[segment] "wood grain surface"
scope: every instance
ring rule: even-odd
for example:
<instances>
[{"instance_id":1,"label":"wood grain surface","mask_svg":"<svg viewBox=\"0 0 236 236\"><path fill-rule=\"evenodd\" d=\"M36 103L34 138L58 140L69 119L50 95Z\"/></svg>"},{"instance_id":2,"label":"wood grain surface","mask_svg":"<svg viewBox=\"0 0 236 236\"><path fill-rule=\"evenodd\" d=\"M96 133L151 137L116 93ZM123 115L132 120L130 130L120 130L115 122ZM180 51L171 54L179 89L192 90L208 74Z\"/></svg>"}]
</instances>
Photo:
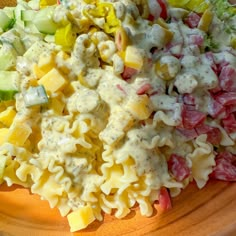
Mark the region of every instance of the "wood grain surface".
<instances>
[{"instance_id":1,"label":"wood grain surface","mask_svg":"<svg viewBox=\"0 0 236 236\"><path fill-rule=\"evenodd\" d=\"M143 217L139 214L139 210L135 208L132 213L125 218L121 220L116 219L112 216L104 215L104 222L95 222L86 229L76 233L70 233L68 224L66 218L61 217L59 213L56 209L51 209L46 201L40 200L38 196L30 194L28 190L14 186L9 188L4 185L0 186L0 236L16 236L20 235L29 236L39 236L43 235L48 236L127 236L151 235L156 236L190 236L232 236L236 235L236 183L231 183L216 181L210 181L205 188L198 190L196 186L192 184L187 188L177 197L173 198L173 209L165 213L161 213L156 205L156 210L153 216L149 218Z\"/></svg>"}]
</instances>

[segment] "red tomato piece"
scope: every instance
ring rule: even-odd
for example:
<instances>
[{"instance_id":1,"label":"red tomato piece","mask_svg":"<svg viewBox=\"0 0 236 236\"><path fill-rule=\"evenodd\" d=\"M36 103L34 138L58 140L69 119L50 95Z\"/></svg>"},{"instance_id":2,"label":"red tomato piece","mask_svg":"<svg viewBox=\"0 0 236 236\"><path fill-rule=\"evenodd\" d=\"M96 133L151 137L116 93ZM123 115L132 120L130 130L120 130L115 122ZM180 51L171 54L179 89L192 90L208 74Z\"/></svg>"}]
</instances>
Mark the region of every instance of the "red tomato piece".
<instances>
[{"instance_id":1,"label":"red tomato piece","mask_svg":"<svg viewBox=\"0 0 236 236\"><path fill-rule=\"evenodd\" d=\"M234 155L231 153L226 151L218 154L215 159L216 163L217 164L213 167L213 171L210 175L210 178L227 181L236 181L236 167L234 164L236 160L236 155Z\"/></svg>"},{"instance_id":2,"label":"red tomato piece","mask_svg":"<svg viewBox=\"0 0 236 236\"><path fill-rule=\"evenodd\" d=\"M162 210L166 211L172 208L171 199L168 191L166 187L161 187L159 194L159 204Z\"/></svg>"},{"instance_id":3,"label":"red tomato piece","mask_svg":"<svg viewBox=\"0 0 236 236\"><path fill-rule=\"evenodd\" d=\"M123 73L121 75L124 80L127 80L131 79L132 76L137 74L138 72L136 69L128 67L125 66Z\"/></svg>"},{"instance_id":4,"label":"red tomato piece","mask_svg":"<svg viewBox=\"0 0 236 236\"><path fill-rule=\"evenodd\" d=\"M224 113L226 109L225 108L223 105L212 98L210 98L208 105L208 113L211 117L215 118L219 116L220 114Z\"/></svg>"},{"instance_id":5,"label":"red tomato piece","mask_svg":"<svg viewBox=\"0 0 236 236\"><path fill-rule=\"evenodd\" d=\"M138 89L136 93L139 95L147 94L147 93L152 87L149 83L145 83L147 84L144 84Z\"/></svg>"},{"instance_id":6,"label":"red tomato piece","mask_svg":"<svg viewBox=\"0 0 236 236\"><path fill-rule=\"evenodd\" d=\"M191 140L197 137L198 135L198 134L195 129L188 129L177 127L176 130L184 136L187 140Z\"/></svg>"},{"instance_id":7,"label":"red tomato piece","mask_svg":"<svg viewBox=\"0 0 236 236\"><path fill-rule=\"evenodd\" d=\"M232 113L225 118L221 120L223 126L225 130L229 133L231 133L236 132L236 122L235 115Z\"/></svg>"},{"instance_id":8,"label":"red tomato piece","mask_svg":"<svg viewBox=\"0 0 236 236\"><path fill-rule=\"evenodd\" d=\"M168 163L168 168L169 170L173 175L177 181L182 181L190 175L190 170L185 159L182 157L178 155L174 154L172 154L169 159L167 163Z\"/></svg>"},{"instance_id":9,"label":"red tomato piece","mask_svg":"<svg viewBox=\"0 0 236 236\"><path fill-rule=\"evenodd\" d=\"M192 12L184 19L184 23L190 27L191 28L196 28L198 25L201 18L197 13Z\"/></svg>"},{"instance_id":10,"label":"red tomato piece","mask_svg":"<svg viewBox=\"0 0 236 236\"><path fill-rule=\"evenodd\" d=\"M236 69L234 68L230 65L226 66L224 66L221 71L219 77L220 86L222 90L230 92L232 91L236 91Z\"/></svg>"},{"instance_id":11,"label":"red tomato piece","mask_svg":"<svg viewBox=\"0 0 236 236\"><path fill-rule=\"evenodd\" d=\"M186 110L186 106L185 104L182 113L182 120L184 128L188 129L192 129L196 127L198 125L204 122L206 115L203 113L199 111L190 109L189 110L188 106Z\"/></svg>"},{"instance_id":12,"label":"red tomato piece","mask_svg":"<svg viewBox=\"0 0 236 236\"><path fill-rule=\"evenodd\" d=\"M221 132L219 128L210 126L205 124L203 124L201 125L196 127L195 129L198 134L199 135L203 134L207 134L207 141L214 145L219 145L221 141L222 137L222 136Z\"/></svg>"},{"instance_id":13,"label":"red tomato piece","mask_svg":"<svg viewBox=\"0 0 236 236\"><path fill-rule=\"evenodd\" d=\"M236 92L219 92L221 93L216 93L218 94L214 95L215 100L219 103L224 106L231 105L236 103Z\"/></svg>"}]
</instances>

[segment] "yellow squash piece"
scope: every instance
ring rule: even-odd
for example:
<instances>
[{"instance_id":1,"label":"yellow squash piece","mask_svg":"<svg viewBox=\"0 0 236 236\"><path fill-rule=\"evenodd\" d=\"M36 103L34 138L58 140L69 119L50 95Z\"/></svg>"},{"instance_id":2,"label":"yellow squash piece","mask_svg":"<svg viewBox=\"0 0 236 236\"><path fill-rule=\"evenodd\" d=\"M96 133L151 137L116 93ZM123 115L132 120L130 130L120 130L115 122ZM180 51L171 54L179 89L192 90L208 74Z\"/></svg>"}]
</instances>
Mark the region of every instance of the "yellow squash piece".
<instances>
[{"instance_id":1,"label":"yellow squash piece","mask_svg":"<svg viewBox=\"0 0 236 236\"><path fill-rule=\"evenodd\" d=\"M212 11L208 8L209 9L205 10L199 22L198 27L201 30L205 32L207 32L212 21L213 17L213 15Z\"/></svg>"},{"instance_id":2,"label":"yellow squash piece","mask_svg":"<svg viewBox=\"0 0 236 236\"><path fill-rule=\"evenodd\" d=\"M143 68L144 59L143 61L143 56L141 52L141 50L134 46L127 46L125 53L125 55L124 62L125 66L138 70L141 70L142 66Z\"/></svg>"},{"instance_id":3,"label":"yellow squash piece","mask_svg":"<svg viewBox=\"0 0 236 236\"><path fill-rule=\"evenodd\" d=\"M45 89L48 93L53 93L57 91L62 89L67 83L67 82L63 75L55 68L54 68L50 71L39 80L38 83L39 85L43 85Z\"/></svg>"},{"instance_id":4,"label":"yellow squash piece","mask_svg":"<svg viewBox=\"0 0 236 236\"><path fill-rule=\"evenodd\" d=\"M68 215L67 217L70 227L70 231L73 232L86 228L87 226L95 220L95 216L94 216L92 207L89 205L81 207L80 208L73 212Z\"/></svg>"},{"instance_id":5,"label":"yellow squash piece","mask_svg":"<svg viewBox=\"0 0 236 236\"><path fill-rule=\"evenodd\" d=\"M67 25L56 30L55 37L55 43L62 46L65 49L69 48L73 46L76 39L76 34L72 29L72 25L71 23L67 24Z\"/></svg>"},{"instance_id":6,"label":"yellow squash piece","mask_svg":"<svg viewBox=\"0 0 236 236\"><path fill-rule=\"evenodd\" d=\"M17 146L23 146L26 141L32 132L32 130L28 124L24 123L15 123L10 127L9 132L6 138L6 141L13 144Z\"/></svg>"},{"instance_id":7,"label":"yellow squash piece","mask_svg":"<svg viewBox=\"0 0 236 236\"><path fill-rule=\"evenodd\" d=\"M12 107L8 107L6 110L0 113L0 121L4 126L9 127L10 127L13 121L16 114L16 112L14 108Z\"/></svg>"}]
</instances>

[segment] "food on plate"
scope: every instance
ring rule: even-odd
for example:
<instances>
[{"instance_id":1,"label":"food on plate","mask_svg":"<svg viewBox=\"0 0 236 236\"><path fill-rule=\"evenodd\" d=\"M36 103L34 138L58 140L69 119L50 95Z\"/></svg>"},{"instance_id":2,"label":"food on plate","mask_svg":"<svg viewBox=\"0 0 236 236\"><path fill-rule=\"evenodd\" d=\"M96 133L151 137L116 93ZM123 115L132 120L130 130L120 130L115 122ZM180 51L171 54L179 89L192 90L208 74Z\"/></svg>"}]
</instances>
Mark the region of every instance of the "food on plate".
<instances>
[{"instance_id":1,"label":"food on plate","mask_svg":"<svg viewBox=\"0 0 236 236\"><path fill-rule=\"evenodd\" d=\"M58 208L62 216L67 216L72 232L85 228L95 220L102 221L103 213L113 214L118 218L122 218L129 214L134 206L138 203L141 214L150 217L153 213L153 205L156 201L163 210L171 209L171 198L177 195L193 181L202 189L211 178L227 181L236 181L236 28L236 9L228 1L214 0L207 1L201 0L146 0L142 1L134 0L105 1L99 0L18 0L16 7L6 7L0 11L0 183L21 185L48 202L51 208Z\"/></svg>"}]
</instances>

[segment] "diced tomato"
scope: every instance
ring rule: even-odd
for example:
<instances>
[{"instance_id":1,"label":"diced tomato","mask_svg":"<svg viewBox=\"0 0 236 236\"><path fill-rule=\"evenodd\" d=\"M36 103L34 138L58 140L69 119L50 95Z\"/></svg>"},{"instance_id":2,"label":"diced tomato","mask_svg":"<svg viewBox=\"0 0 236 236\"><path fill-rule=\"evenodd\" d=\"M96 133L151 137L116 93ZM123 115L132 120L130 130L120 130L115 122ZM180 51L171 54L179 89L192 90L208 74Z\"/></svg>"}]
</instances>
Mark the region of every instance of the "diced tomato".
<instances>
[{"instance_id":1,"label":"diced tomato","mask_svg":"<svg viewBox=\"0 0 236 236\"><path fill-rule=\"evenodd\" d=\"M227 91L236 91L236 68L235 70L232 66L228 65L229 66L224 66L221 71L219 76L220 86L222 90Z\"/></svg>"},{"instance_id":2,"label":"diced tomato","mask_svg":"<svg viewBox=\"0 0 236 236\"><path fill-rule=\"evenodd\" d=\"M187 108L185 104L182 113L182 120L184 128L188 129L192 129L196 127L198 125L204 122L206 115L203 113L199 111L195 110L191 110Z\"/></svg>"},{"instance_id":3,"label":"diced tomato","mask_svg":"<svg viewBox=\"0 0 236 236\"><path fill-rule=\"evenodd\" d=\"M169 170L173 175L177 181L182 181L190 175L190 169L187 164L186 160L182 157L178 155L174 154L172 154L169 159L167 163L168 163L168 168Z\"/></svg>"},{"instance_id":4,"label":"diced tomato","mask_svg":"<svg viewBox=\"0 0 236 236\"><path fill-rule=\"evenodd\" d=\"M211 117L215 118L219 116L221 114L225 112L225 107L220 103L215 100L211 97L209 100L208 107L208 113Z\"/></svg>"},{"instance_id":5,"label":"diced tomato","mask_svg":"<svg viewBox=\"0 0 236 236\"><path fill-rule=\"evenodd\" d=\"M221 141L222 137L222 136L221 132L219 128L210 126L205 124L204 124L197 126L195 129L198 134L199 135L203 134L207 134L207 141L214 145L219 145Z\"/></svg>"},{"instance_id":6,"label":"diced tomato","mask_svg":"<svg viewBox=\"0 0 236 236\"><path fill-rule=\"evenodd\" d=\"M216 64L215 63L214 56L212 52L210 51L205 53L205 57L207 58L208 63L210 63L210 65L213 71L218 75L218 69Z\"/></svg>"},{"instance_id":7,"label":"diced tomato","mask_svg":"<svg viewBox=\"0 0 236 236\"><path fill-rule=\"evenodd\" d=\"M236 122L235 115L232 113L225 118L221 120L223 126L225 130L229 133L231 133L236 132Z\"/></svg>"},{"instance_id":8,"label":"diced tomato","mask_svg":"<svg viewBox=\"0 0 236 236\"><path fill-rule=\"evenodd\" d=\"M157 0L157 1L159 4L161 8L161 10L160 17L164 19L165 21L168 17L167 6L165 1L161 0Z\"/></svg>"},{"instance_id":9,"label":"diced tomato","mask_svg":"<svg viewBox=\"0 0 236 236\"><path fill-rule=\"evenodd\" d=\"M155 19L155 17L151 14L149 14L147 19L150 21L154 21Z\"/></svg>"},{"instance_id":10,"label":"diced tomato","mask_svg":"<svg viewBox=\"0 0 236 236\"><path fill-rule=\"evenodd\" d=\"M199 47L201 47L202 46L204 42L204 38L200 35L199 35L193 34L195 35L189 35L188 39L189 37L189 44L193 44Z\"/></svg>"},{"instance_id":11,"label":"diced tomato","mask_svg":"<svg viewBox=\"0 0 236 236\"><path fill-rule=\"evenodd\" d=\"M124 80L128 80L132 78L131 77L137 74L138 72L136 69L128 67L125 66L123 73L121 75Z\"/></svg>"},{"instance_id":12,"label":"diced tomato","mask_svg":"<svg viewBox=\"0 0 236 236\"><path fill-rule=\"evenodd\" d=\"M149 83L145 83L147 84L144 84L138 89L136 93L139 95L142 95L147 93L152 87Z\"/></svg>"},{"instance_id":13,"label":"diced tomato","mask_svg":"<svg viewBox=\"0 0 236 236\"><path fill-rule=\"evenodd\" d=\"M184 19L184 23L190 27L191 28L196 28L198 25L201 18L197 13L192 12Z\"/></svg>"},{"instance_id":14,"label":"diced tomato","mask_svg":"<svg viewBox=\"0 0 236 236\"><path fill-rule=\"evenodd\" d=\"M214 97L217 102L224 106L231 105L231 104L235 104L236 102L236 92L219 92L221 93L217 93Z\"/></svg>"},{"instance_id":15,"label":"diced tomato","mask_svg":"<svg viewBox=\"0 0 236 236\"><path fill-rule=\"evenodd\" d=\"M171 199L168 191L167 188L163 187L161 187L159 194L159 202L160 208L164 211L166 211L172 208Z\"/></svg>"},{"instance_id":16,"label":"diced tomato","mask_svg":"<svg viewBox=\"0 0 236 236\"><path fill-rule=\"evenodd\" d=\"M216 163L217 164L213 167L213 171L210 175L210 178L227 181L236 181L236 167L234 164L236 160L236 155L234 155L231 153L226 151L218 154L215 159Z\"/></svg>"},{"instance_id":17,"label":"diced tomato","mask_svg":"<svg viewBox=\"0 0 236 236\"><path fill-rule=\"evenodd\" d=\"M189 105L195 105L195 97L193 95L189 94L188 95L187 93L183 95L183 100L184 104Z\"/></svg>"},{"instance_id":18,"label":"diced tomato","mask_svg":"<svg viewBox=\"0 0 236 236\"><path fill-rule=\"evenodd\" d=\"M187 129L179 127L177 127L176 130L184 136L187 140L191 140L197 137L198 135L198 134L195 129Z\"/></svg>"}]
</instances>

